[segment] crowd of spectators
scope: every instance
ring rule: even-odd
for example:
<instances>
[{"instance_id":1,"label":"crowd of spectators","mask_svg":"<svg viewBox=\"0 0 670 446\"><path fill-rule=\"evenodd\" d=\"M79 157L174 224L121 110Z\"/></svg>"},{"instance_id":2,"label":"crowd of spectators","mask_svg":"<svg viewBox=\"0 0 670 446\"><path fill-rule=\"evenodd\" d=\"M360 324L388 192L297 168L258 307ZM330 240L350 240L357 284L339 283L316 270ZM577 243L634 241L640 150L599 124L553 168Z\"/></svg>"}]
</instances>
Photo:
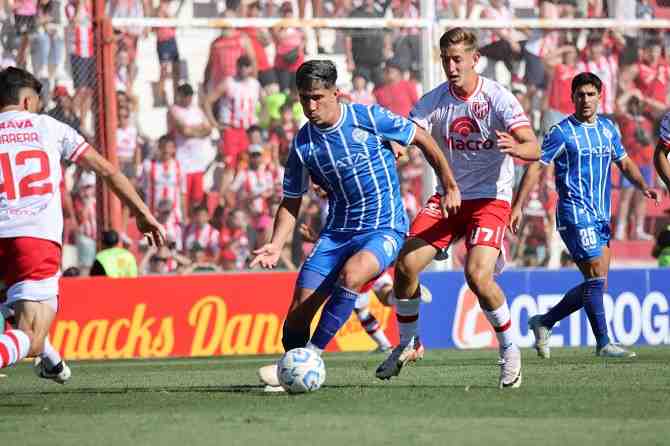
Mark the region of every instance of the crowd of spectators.
<instances>
[{"instance_id":1,"label":"crowd of spectators","mask_svg":"<svg viewBox=\"0 0 670 446\"><path fill-rule=\"evenodd\" d=\"M209 55L203 76L189 75L187 48L181 46L176 28L125 27L116 29L117 151L120 167L135 184L155 214L168 227L169 246L157 250L142 244L125 209L120 240L138 254L140 274L160 274L205 271L237 271L246 269L251 252L270 238L273 216L281 197L281 179L292 136L305 121L293 84L295 71L306 57L343 55L352 83L342 86L341 100L370 104L377 103L406 117L422 93L420 29L322 29L313 34L297 27L223 29L209 45ZM650 182L654 182L651 157L655 126L666 108L670 67L666 54L669 40L665 32L633 30L494 29L480 31L483 73L506 84L524 105L539 135L573 110L567 91L574 73L587 70L595 73L605 82L601 111L619 123L626 148ZM80 130L86 137L93 138L92 104L96 79L92 27L92 0L0 0L2 66L15 64L32 70L44 84L46 112ZM438 16L507 20L522 14L547 19L586 17L653 17L656 10L648 1L590 0L487 0L437 0ZM310 1L230 0L218 10L222 17L305 17L310 8L314 16L365 18L419 18L419 0L314 0ZM519 265L533 266L549 264L555 238L553 207L556 199L551 176L546 177L527 203L527 220L519 238L510 238L513 260ZM69 222L66 241L77 246L79 267L86 269L94 261L97 229L94 178L78 170L64 186L64 212ZM621 190L614 238L650 240L653 229L645 227L645 204L627 182L616 180L614 187ZM295 270L312 247L301 239L300 224L318 231L324 220L328 205L318 191L310 191L303 201L303 207L294 237L282 254L280 267ZM410 147L407 157L399 161L402 194L410 219L415 216L429 191L424 189L425 163L419 151ZM175 17L185 2L177 0L107 0L107 14L112 17ZM151 36L155 41L159 69L151 96L137 94L138 44ZM140 111L143 100L164 111L168 132L155 140L143 134ZM189 77L204 80L189 83Z\"/></svg>"}]
</instances>

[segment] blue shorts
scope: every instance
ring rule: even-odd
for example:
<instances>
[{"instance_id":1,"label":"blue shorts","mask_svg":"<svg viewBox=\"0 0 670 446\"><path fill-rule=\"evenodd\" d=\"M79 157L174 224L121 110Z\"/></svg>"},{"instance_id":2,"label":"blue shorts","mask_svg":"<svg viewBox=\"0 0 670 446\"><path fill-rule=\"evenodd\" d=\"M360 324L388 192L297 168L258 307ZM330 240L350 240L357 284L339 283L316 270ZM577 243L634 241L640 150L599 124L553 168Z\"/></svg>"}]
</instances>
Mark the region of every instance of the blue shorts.
<instances>
[{"instance_id":1,"label":"blue shorts","mask_svg":"<svg viewBox=\"0 0 670 446\"><path fill-rule=\"evenodd\" d=\"M318 289L326 294L329 294L337 280L340 271L348 259L357 253L364 250L371 252L376 258L379 264L379 274L386 270L396 259L403 245L405 237L403 233L391 229L387 230L377 230L360 233L341 233L332 231L322 233L302 267L297 282L298 288ZM321 282L317 283L315 277L320 277Z\"/></svg>"},{"instance_id":2,"label":"blue shorts","mask_svg":"<svg viewBox=\"0 0 670 446\"><path fill-rule=\"evenodd\" d=\"M652 166L647 165L643 165L638 167L647 185L653 185L653 171ZM634 186L622 173L620 176L620 188L624 189L633 188Z\"/></svg>"},{"instance_id":3,"label":"blue shorts","mask_svg":"<svg viewBox=\"0 0 670 446\"><path fill-rule=\"evenodd\" d=\"M176 62L179 61L180 57L175 37L171 39L157 43L157 48L158 56L160 63Z\"/></svg>"},{"instance_id":4,"label":"blue shorts","mask_svg":"<svg viewBox=\"0 0 670 446\"><path fill-rule=\"evenodd\" d=\"M605 221L598 221L596 222L575 224L569 224L559 227L558 231L567 247L574 261L578 262L595 258L602 256L603 247L608 247L611 236L611 231L609 222Z\"/></svg>"}]
</instances>

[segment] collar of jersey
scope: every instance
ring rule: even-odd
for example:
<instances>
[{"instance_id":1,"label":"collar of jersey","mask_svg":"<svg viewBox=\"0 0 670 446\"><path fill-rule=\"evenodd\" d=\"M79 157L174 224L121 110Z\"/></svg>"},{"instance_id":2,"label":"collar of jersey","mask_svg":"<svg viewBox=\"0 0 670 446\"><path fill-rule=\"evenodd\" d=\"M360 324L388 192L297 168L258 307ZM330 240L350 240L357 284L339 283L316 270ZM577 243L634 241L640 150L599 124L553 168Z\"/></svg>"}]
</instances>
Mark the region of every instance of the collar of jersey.
<instances>
[{"instance_id":1,"label":"collar of jersey","mask_svg":"<svg viewBox=\"0 0 670 446\"><path fill-rule=\"evenodd\" d=\"M330 127L322 129L315 125L310 123L313 129L320 133L330 133L336 130L341 126L345 119L348 107L347 108L344 104L340 104L341 112L340 117L336 123Z\"/></svg>"},{"instance_id":2,"label":"collar of jersey","mask_svg":"<svg viewBox=\"0 0 670 446\"><path fill-rule=\"evenodd\" d=\"M589 127L595 127L597 124L597 118L595 122L591 123L584 122L580 121L576 118L574 114L570 114L569 118L573 124L580 126Z\"/></svg>"},{"instance_id":3,"label":"collar of jersey","mask_svg":"<svg viewBox=\"0 0 670 446\"><path fill-rule=\"evenodd\" d=\"M481 89L483 84L483 80L482 77L478 75L478 78L476 87L472 94L471 94L466 97L464 97L458 94L452 86L450 82L449 85L449 90L452 96L457 99L463 102L466 102L471 98L475 96L479 93Z\"/></svg>"}]
</instances>

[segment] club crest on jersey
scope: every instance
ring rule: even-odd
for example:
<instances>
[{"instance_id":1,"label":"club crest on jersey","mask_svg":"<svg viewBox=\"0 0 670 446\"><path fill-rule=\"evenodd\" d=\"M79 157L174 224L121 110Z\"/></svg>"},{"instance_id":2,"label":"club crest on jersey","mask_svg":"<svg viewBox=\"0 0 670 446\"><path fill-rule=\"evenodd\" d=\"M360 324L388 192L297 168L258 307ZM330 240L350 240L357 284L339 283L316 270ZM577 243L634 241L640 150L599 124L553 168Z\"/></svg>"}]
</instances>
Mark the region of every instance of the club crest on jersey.
<instances>
[{"instance_id":1,"label":"club crest on jersey","mask_svg":"<svg viewBox=\"0 0 670 446\"><path fill-rule=\"evenodd\" d=\"M369 134L368 132L364 130L359 128L355 128L352 133L352 137L357 143L364 144L367 139Z\"/></svg>"},{"instance_id":2,"label":"club crest on jersey","mask_svg":"<svg viewBox=\"0 0 670 446\"><path fill-rule=\"evenodd\" d=\"M606 139L610 140L611 142L613 136L611 132L607 127L603 127L602 130L602 132Z\"/></svg>"},{"instance_id":3,"label":"club crest on jersey","mask_svg":"<svg viewBox=\"0 0 670 446\"><path fill-rule=\"evenodd\" d=\"M478 119L482 120L489 115L490 107L488 101L475 101L470 103L469 107L472 114Z\"/></svg>"}]
</instances>

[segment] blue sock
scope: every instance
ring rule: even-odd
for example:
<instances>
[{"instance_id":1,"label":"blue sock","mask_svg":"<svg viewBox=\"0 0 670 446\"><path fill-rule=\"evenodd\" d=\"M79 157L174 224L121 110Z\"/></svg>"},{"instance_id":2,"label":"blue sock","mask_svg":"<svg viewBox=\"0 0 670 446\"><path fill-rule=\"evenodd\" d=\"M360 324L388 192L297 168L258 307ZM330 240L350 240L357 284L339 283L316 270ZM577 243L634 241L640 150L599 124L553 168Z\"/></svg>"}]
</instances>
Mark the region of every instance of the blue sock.
<instances>
[{"instance_id":1,"label":"blue sock","mask_svg":"<svg viewBox=\"0 0 670 446\"><path fill-rule=\"evenodd\" d=\"M309 337L309 331L302 331L296 330L289 328L284 322L282 337L282 343L285 351L291 350L295 348L303 348L307 344Z\"/></svg>"},{"instance_id":2,"label":"blue sock","mask_svg":"<svg viewBox=\"0 0 670 446\"><path fill-rule=\"evenodd\" d=\"M357 292L350 290L339 285L337 285L332 295L324 307L317 327L311 339L311 343L321 349L325 349L326 346L348 319L353 311L358 294Z\"/></svg>"},{"instance_id":3,"label":"blue sock","mask_svg":"<svg viewBox=\"0 0 670 446\"><path fill-rule=\"evenodd\" d=\"M549 310L546 314L541 317L541 321L544 326L551 328L559 321L567 317L574 312L579 310L583 305L583 283L573 288L565 294L562 300Z\"/></svg>"},{"instance_id":4,"label":"blue sock","mask_svg":"<svg viewBox=\"0 0 670 446\"><path fill-rule=\"evenodd\" d=\"M584 308L586 312L593 332L595 336L598 348L601 348L609 343L608 331L607 326L603 301L603 297L605 282L605 278L594 278L586 281L583 285L583 296Z\"/></svg>"}]
</instances>

